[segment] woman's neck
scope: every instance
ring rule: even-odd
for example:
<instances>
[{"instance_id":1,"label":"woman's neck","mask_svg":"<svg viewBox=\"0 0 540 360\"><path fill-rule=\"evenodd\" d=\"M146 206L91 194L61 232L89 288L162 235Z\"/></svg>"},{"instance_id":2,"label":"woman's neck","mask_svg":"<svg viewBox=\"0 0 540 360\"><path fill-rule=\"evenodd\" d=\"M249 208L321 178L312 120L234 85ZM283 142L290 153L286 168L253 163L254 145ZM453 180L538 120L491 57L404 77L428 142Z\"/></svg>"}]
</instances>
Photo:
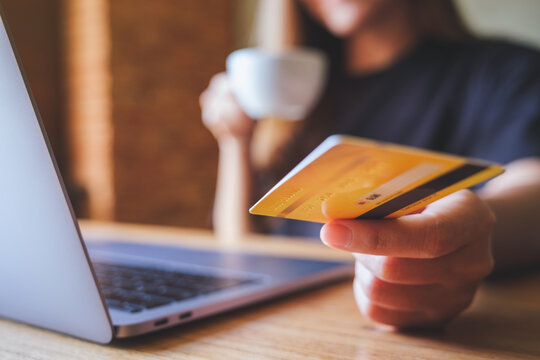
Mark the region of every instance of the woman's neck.
<instances>
[{"instance_id":1,"label":"woman's neck","mask_svg":"<svg viewBox=\"0 0 540 360\"><path fill-rule=\"evenodd\" d=\"M401 56L415 46L419 39L419 35L414 25L412 15L408 9L402 8L395 8L392 10L388 9L391 13L381 17L381 20L374 22L371 26L360 29L349 37L346 41L346 65L347 73L353 75L364 74L379 71L391 65Z\"/></svg>"}]
</instances>

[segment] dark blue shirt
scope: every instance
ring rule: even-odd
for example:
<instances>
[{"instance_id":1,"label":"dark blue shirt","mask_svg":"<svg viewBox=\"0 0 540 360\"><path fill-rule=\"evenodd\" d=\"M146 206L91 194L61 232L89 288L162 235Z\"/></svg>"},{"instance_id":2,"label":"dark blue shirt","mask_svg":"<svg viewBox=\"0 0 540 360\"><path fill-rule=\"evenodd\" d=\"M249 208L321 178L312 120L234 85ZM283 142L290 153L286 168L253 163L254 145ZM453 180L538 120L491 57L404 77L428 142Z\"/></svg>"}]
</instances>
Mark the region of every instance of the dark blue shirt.
<instances>
[{"instance_id":1,"label":"dark blue shirt","mask_svg":"<svg viewBox=\"0 0 540 360\"><path fill-rule=\"evenodd\" d=\"M331 133L347 134L504 163L528 156L540 156L540 52L531 49L501 41L479 41L461 43L427 40L385 70L376 73L339 79L333 91L339 92L333 105ZM284 234L319 237L320 224L289 220L282 223L277 231Z\"/></svg>"}]
</instances>

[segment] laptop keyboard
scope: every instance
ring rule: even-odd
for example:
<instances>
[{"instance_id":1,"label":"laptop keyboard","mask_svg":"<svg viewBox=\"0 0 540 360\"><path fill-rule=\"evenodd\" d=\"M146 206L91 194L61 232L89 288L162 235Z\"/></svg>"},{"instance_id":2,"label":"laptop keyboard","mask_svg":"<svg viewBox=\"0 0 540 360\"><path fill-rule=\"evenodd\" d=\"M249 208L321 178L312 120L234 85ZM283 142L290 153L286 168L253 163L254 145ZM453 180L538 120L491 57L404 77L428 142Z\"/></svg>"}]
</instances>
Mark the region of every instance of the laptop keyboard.
<instances>
[{"instance_id":1,"label":"laptop keyboard","mask_svg":"<svg viewBox=\"0 0 540 360\"><path fill-rule=\"evenodd\" d=\"M108 307L134 313L205 294L209 294L220 290L250 283L256 281L252 279L244 279L219 277L183 272L128 266L99 263L92 263Z\"/></svg>"}]
</instances>

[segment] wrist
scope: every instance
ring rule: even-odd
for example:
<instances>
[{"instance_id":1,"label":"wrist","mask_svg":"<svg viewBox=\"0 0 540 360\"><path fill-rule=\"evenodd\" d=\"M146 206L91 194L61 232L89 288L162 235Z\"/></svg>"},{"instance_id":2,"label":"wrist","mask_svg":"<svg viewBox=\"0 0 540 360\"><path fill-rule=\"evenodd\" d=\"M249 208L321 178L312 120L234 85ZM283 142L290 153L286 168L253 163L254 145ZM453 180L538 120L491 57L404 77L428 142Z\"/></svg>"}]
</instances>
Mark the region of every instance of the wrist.
<instances>
[{"instance_id":1,"label":"wrist","mask_svg":"<svg viewBox=\"0 0 540 360\"><path fill-rule=\"evenodd\" d=\"M234 136L228 135L220 137L217 141L220 152L224 152L239 151L248 150L251 142L251 136Z\"/></svg>"}]
</instances>

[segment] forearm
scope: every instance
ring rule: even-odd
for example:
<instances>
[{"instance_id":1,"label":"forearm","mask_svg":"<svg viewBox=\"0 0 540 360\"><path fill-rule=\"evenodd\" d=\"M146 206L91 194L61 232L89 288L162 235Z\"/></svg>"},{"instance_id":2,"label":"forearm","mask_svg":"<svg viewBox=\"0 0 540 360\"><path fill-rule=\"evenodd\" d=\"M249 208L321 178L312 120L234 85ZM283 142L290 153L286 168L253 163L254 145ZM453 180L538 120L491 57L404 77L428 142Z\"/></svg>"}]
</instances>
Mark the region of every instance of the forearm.
<instances>
[{"instance_id":1,"label":"forearm","mask_svg":"<svg viewBox=\"0 0 540 360\"><path fill-rule=\"evenodd\" d=\"M220 151L219 156L218 177L213 217L214 227L217 237L226 241L236 241L250 230L249 216L248 212L250 197L252 186L252 171L249 158L249 149L250 139L240 139L231 137L219 141L219 147Z\"/></svg>"},{"instance_id":2,"label":"forearm","mask_svg":"<svg viewBox=\"0 0 540 360\"><path fill-rule=\"evenodd\" d=\"M535 264L540 264L540 159L527 159L517 161L508 165L506 173L493 180L478 193L488 204L496 215L496 221L492 242L493 253L495 261L495 270L499 272Z\"/></svg>"}]
</instances>

